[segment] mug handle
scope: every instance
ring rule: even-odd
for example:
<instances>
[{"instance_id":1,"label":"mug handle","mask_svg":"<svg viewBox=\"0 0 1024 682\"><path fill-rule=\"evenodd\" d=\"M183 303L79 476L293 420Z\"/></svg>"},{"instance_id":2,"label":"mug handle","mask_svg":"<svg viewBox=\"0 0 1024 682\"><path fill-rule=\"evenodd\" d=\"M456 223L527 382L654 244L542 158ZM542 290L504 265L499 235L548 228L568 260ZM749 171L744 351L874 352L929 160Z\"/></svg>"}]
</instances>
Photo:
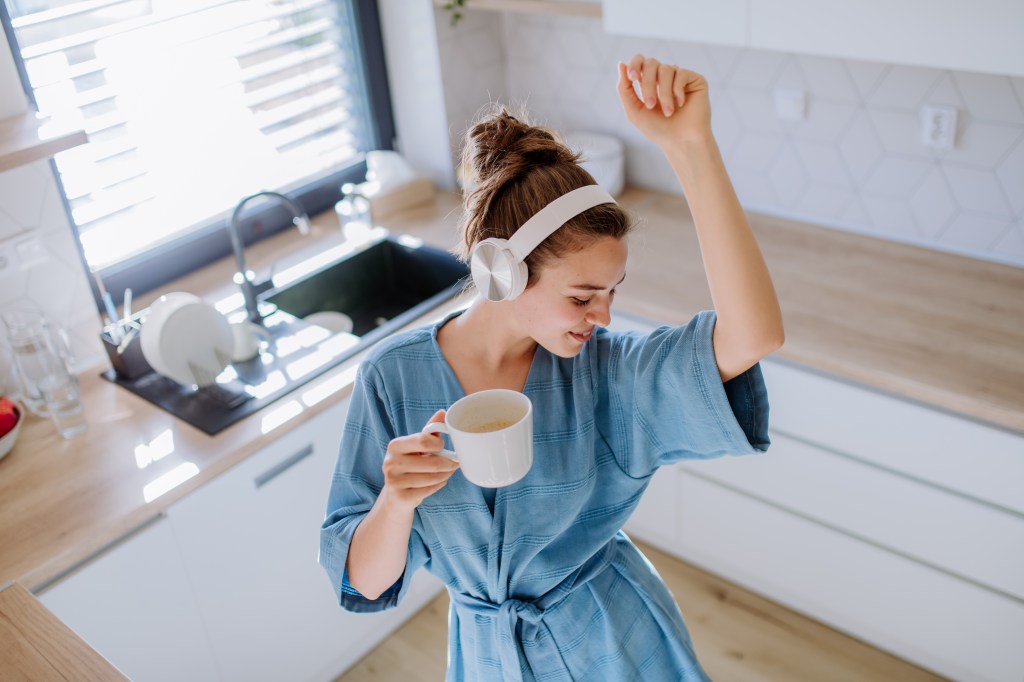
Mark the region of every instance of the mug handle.
<instances>
[{"instance_id":1,"label":"mug handle","mask_svg":"<svg viewBox=\"0 0 1024 682\"><path fill-rule=\"evenodd\" d=\"M444 422L429 422L421 429L421 433L443 433L448 434L447 424ZM458 455L452 450L443 449L436 453L453 461L458 462Z\"/></svg>"}]
</instances>

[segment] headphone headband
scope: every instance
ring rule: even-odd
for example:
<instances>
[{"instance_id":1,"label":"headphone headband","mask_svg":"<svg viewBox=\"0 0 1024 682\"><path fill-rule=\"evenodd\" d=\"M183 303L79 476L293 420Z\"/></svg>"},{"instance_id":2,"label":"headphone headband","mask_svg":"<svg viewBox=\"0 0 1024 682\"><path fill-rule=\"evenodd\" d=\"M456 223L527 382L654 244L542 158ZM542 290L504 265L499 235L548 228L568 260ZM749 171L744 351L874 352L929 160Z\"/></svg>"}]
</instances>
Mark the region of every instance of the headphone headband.
<instances>
[{"instance_id":1,"label":"headphone headband","mask_svg":"<svg viewBox=\"0 0 1024 682\"><path fill-rule=\"evenodd\" d=\"M592 207L606 203L615 203L611 195L597 185L588 185L569 192L552 201L521 226L509 240L494 238L485 239L475 245L471 258L471 272L475 284L489 301L503 301L515 299L525 289L529 275L525 259L537 246L569 220Z\"/></svg>"},{"instance_id":2,"label":"headphone headband","mask_svg":"<svg viewBox=\"0 0 1024 682\"><path fill-rule=\"evenodd\" d=\"M587 185L571 191L559 197L547 205L520 227L508 241L508 247L520 261L524 260L537 246L564 224L577 215L595 206L606 203L615 203L613 197L599 185Z\"/></svg>"}]
</instances>

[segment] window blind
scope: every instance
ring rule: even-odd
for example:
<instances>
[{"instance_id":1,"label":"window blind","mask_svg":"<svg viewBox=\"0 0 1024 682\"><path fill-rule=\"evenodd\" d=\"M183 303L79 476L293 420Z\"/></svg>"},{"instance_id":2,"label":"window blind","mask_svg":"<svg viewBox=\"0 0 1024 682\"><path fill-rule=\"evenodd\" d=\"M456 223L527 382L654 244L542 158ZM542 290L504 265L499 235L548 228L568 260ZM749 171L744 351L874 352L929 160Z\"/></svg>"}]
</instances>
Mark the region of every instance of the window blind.
<instances>
[{"instance_id":1,"label":"window blind","mask_svg":"<svg viewBox=\"0 0 1024 682\"><path fill-rule=\"evenodd\" d=\"M71 118L88 132L90 143L57 155L55 161L89 266L101 269L178 238L230 210L241 197L261 189L289 190L354 162L371 144L368 98L352 14L347 2L332 0L5 0L24 66L40 112L54 118Z\"/></svg>"}]
</instances>

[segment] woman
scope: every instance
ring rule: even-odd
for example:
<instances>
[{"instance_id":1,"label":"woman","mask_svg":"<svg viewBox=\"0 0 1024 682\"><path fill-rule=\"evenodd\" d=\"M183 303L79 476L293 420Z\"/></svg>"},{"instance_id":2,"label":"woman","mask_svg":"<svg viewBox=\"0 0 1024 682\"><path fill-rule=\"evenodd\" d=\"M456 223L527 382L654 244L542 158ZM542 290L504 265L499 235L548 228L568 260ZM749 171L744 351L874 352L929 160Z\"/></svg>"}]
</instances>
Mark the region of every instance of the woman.
<instances>
[{"instance_id":1,"label":"woman","mask_svg":"<svg viewBox=\"0 0 1024 682\"><path fill-rule=\"evenodd\" d=\"M663 151L680 180L694 218L715 310L701 313L681 328L662 327L648 335L607 333L615 288L625 276L629 219L610 199L571 216L525 257L529 277L524 292L510 300L477 299L465 312L381 343L359 369L322 531L321 558L343 608L373 612L399 603L416 569L424 567L446 582L451 598L448 680L705 680L679 611L661 578L620 530L658 466L685 459L766 451L768 400L757 361L783 344L781 315L768 271L729 181L712 135L706 81L698 74L639 55L619 66L618 91L628 120ZM466 199L465 253L487 238L508 239L531 218L570 192L595 183L573 155L549 133L501 112L471 128L463 160L474 170L477 187ZM442 439L419 430L461 396L492 387L520 390L533 399L535 420L535 465L521 481L498 490L477 488L458 473L457 465L440 455Z\"/></svg>"}]
</instances>

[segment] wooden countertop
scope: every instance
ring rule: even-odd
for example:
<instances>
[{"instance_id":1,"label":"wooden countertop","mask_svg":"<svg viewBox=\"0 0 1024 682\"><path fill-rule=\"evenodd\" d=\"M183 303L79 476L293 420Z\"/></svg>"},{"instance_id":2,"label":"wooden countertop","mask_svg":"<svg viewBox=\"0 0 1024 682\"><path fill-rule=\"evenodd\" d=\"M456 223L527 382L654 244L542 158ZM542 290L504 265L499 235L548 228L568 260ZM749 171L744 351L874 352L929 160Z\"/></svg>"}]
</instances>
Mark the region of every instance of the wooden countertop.
<instances>
[{"instance_id":1,"label":"wooden countertop","mask_svg":"<svg viewBox=\"0 0 1024 682\"><path fill-rule=\"evenodd\" d=\"M14 583L0 589L0 680L63 680L86 679L98 681L124 681L129 680L66 626L21 585Z\"/></svg>"},{"instance_id":2,"label":"wooden countertop","mask_svg":"<svg viewBox=\"0 0 1024 682\"><path fill-rule=\"evenodd\" d=\"M747 213L777 288L785 323L786 343L775 356L1014 431L1024 432L1024 269L882 240L790 220ZM682 198L651 192L634 192L633 208L644 220L632 242L630 267L616 304L639 314L680 324L699 309L712 307L691 219Z\"/></svg>"},{"instance_id":3,"label":"wooden countertop","mask_svg":"<svg viewBox=\"0 0 1024 682\"><path fill-rule=\"evenodd\" d=\"M780 295L788 337L781 358L1023 433L1024 427L1024 270L754 214L750 217ZM89 372L81 376L89 432L82 437L63 442L47 420L28 417L15 448L0 464L0 584L15 579L33 591L162 511L168 505L294 428L349 392L357 357L212 438ZM621 287L615 307L676 324L711 305L694 232L684 201L679 197L631 188L619 199L642 220L632 239L627 280ZM331 212L315 218L311 240L291 231L248 249L249 265L259 272L273 261L281 268L341 241L335 217ZM460 200L454 194L440 193L435 203L403 211L387 223L392 232L412 234L443 248L453 244ZM233 264L229 257L166 289L192 291L213 302L238 295L231 279ZM140 308L156 296L139 297ZM154 485L167 489L153 498ZM435 319L453 303L427 317Z\"/></svg>"}]
</instances>

